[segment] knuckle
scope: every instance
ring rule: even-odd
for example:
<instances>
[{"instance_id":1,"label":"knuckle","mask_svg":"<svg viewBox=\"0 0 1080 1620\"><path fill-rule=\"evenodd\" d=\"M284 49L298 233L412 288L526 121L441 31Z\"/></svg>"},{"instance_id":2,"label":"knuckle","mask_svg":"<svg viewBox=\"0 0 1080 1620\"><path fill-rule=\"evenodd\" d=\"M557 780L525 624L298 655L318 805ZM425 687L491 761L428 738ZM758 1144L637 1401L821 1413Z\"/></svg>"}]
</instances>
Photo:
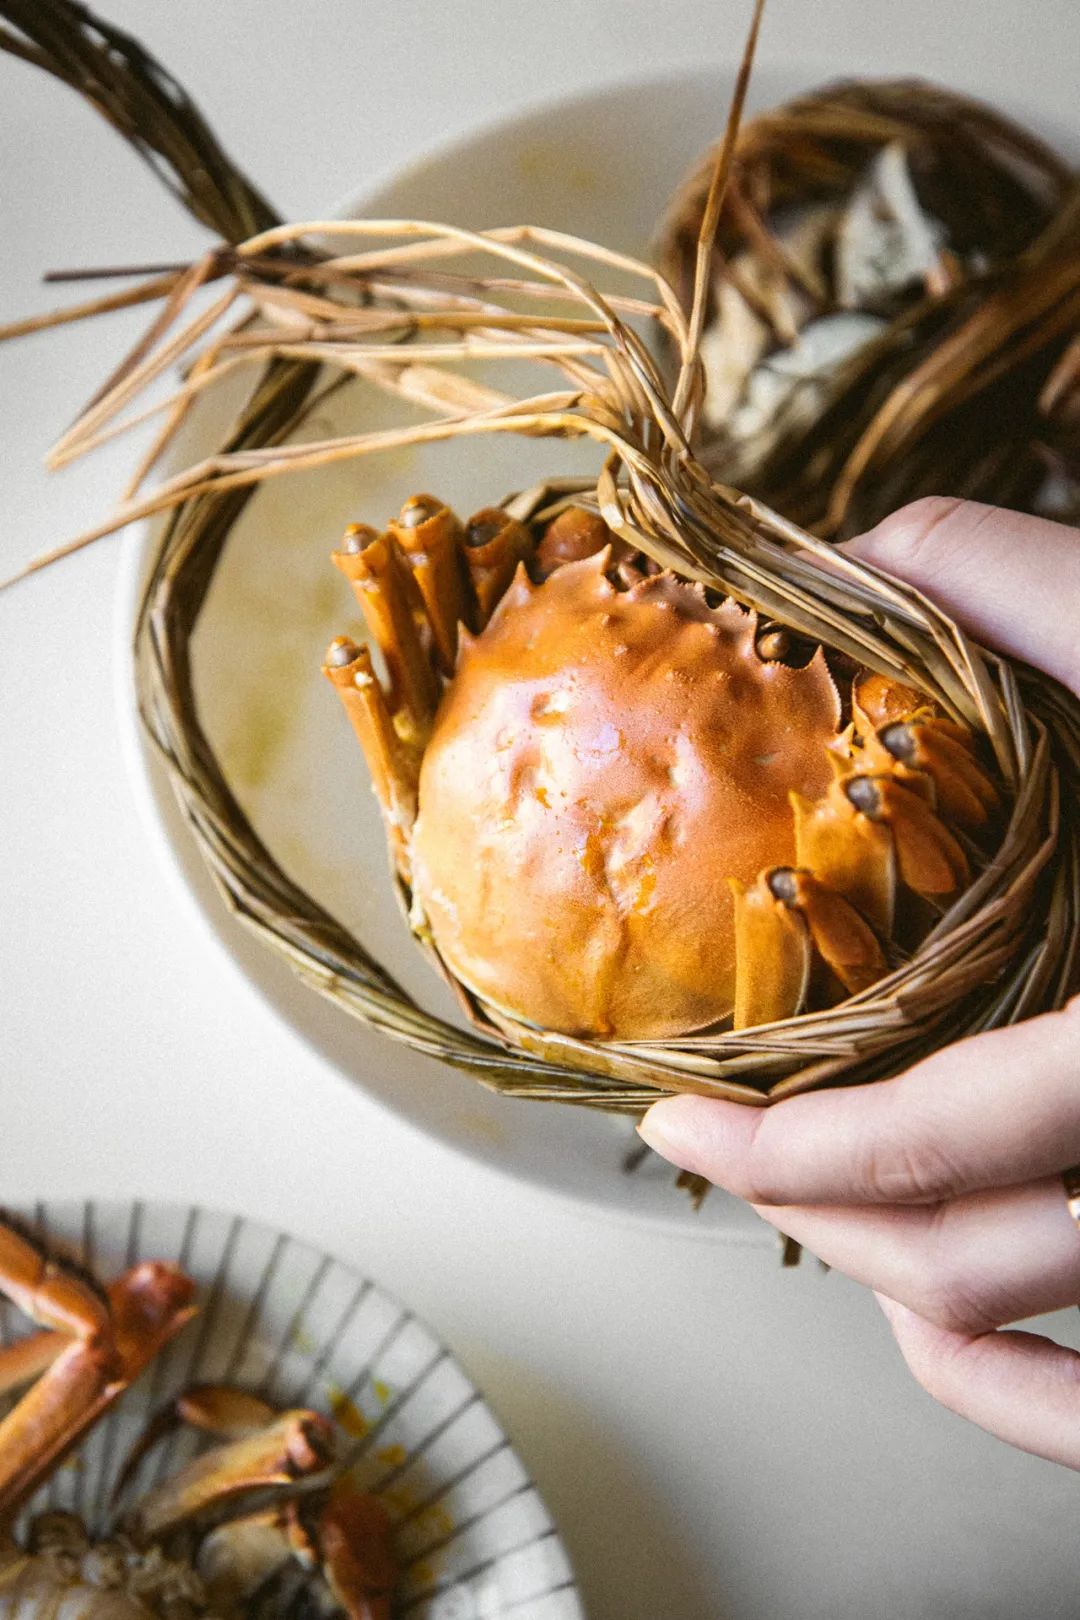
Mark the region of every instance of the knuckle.
<instances>
[{"instance_id":1,"label":"knuckle","mask_svg":"<svg viewBox=\"0 0 1080 1620\"><path fill-rule=\"evenodd\" d=\"M927 1319L954 1334L973 1335L989 1331L1000 1324L996 1306L983 1279L971 1275L963 1263L945 1253L938 1253L933 1257L921 1282L918 1309Z\"/></svg>"},{"instance_id":2,"label":"knuckle","mask_svg":"<svg viewBox=\"0 0 1080 1620\"><path fill-rule=\"evenodd\" d=\"M965 1188L962 1172L943 1144L936 1140L891 1141L874 1138L866 1143L859 1157L856 1173L856 1185L863 1202L892 1204L930 1203L960 1194Z\"/></svg>"},{"instance_id":3,"label":"knuckle","mask_svg":"<svg viewBox=\"0 0 1080 1620\"><path fill-rule=\"evenodd\" d=\"M993 519L993 509L954 497L927 496L910 503L886 520L882 529L887 538L891 564L902 575L911 574L923 583L933 580L943 566L953 571L968 562L977 561L982 542L979 530Z\"/></svg>"},{"instance_id":4,"label":"knuckle","mask_svg":"<svg viewBox=\"0 0 1080 1620\"><path fill-rule=\"evenodd\" d=\"M743 1188L731 1188L753 1204L779 1206L792 1202L790 1169L786 1166L782 1143L775 1140L774 1130L775 1116L772 1110L761 1110L756 1112L747 1141Z\"/></svg>"},{"instance_id":5,"label":"knuckle","mask_svg":"<svg viewBox=\"0 0 1080 1620\"><path fill-rule=\"evenodd\" d=\"M912 1376L930 1397L949 1410L957 1411L961 1404L958 1395L958 1386L964 1381L966 1368L970 1365L971 1340L960 1335L935 1341L932 1352L927 1346L905 1350L905 1359Z\"/></svg>"},{"instance_id":6,"label":"knuckle","mask_svg":"<svg viewBox=\"0 0 1080 1620\"><path fill-rule=\"evenodd\" d=\"M911 1290L919 1314L955 1335L980 1336L1029 1313L1014 1285L972 1255L954 1219L955 1206L945 1202L928 1213L924 1241L913 1263Z\"/></svg>"}]
</instances>

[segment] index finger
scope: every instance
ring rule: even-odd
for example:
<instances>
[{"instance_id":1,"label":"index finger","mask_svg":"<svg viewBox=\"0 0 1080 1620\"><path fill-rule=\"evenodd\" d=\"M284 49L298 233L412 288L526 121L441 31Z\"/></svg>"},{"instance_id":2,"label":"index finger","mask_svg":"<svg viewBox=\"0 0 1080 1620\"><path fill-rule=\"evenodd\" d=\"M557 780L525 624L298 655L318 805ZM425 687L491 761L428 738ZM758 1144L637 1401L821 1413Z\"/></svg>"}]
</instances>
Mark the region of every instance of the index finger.
<instances>
[{"instance_id":1,"label":"index finger","mask_svg":"<svg viewBox=\"0 0 1080 1620\"><path fill-rule=\"evenodd\" d=\"M970 1038L934 1054L897 1078L865 1086L803 1094L764 1110L690 1095L668 1097L653 1105L638 1127L642 1136L659 1154L752 1202L766 1204L897 1204L935 1201L986 1188L1009 1186L1057 1173L1080 1160L1080 1001L1078 997L1064 1010Z\"/></svg>"},{"instance_id":2,"label":"index finger","mask_svg":"<svg viewBox=\"0 0 1080 1620\"><path fill-rule=\"evenodd\" d=\"M1080 695L1080 637L1077 633L1075 605L1080 602L1080 537L1075 529L1038 517L952 498L930 497L915 502L884 519L875 529L847 544L856 556L920 589L986 645L1019 658L1053 676Z\"/></svg>"}]
</instances>

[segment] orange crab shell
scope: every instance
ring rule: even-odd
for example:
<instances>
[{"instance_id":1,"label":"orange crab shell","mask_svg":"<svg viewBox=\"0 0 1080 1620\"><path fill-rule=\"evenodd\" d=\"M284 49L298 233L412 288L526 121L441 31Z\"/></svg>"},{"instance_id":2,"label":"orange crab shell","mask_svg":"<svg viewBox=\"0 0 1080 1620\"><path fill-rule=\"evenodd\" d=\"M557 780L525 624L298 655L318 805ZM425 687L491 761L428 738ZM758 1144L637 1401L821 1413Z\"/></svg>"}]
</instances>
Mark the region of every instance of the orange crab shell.
<instances>
[{"instance_id":1,"label":"orange crab shell","mask_svg":"<svg viewBox=\"0 0 1080 1620\"><path fill-rule=\"evenodd\" d=\"M733 1010L735 963L732 878L749 883L763 867L791 862L796 854L789 792L821 795L834 774L827 754L841 720L838 694L820 650L802 670L762 661L755 650L756 618L729 601L711 609L701 590L662 573L620 591L606 578L607 550L561 567L537 587L521 569L485 631L464 643L423 757L413 846L414 893L437 947L454 974L495 1009L548 1030L613 1039L660 1039L712 1025Z\"/></svg>"}]
</instances>

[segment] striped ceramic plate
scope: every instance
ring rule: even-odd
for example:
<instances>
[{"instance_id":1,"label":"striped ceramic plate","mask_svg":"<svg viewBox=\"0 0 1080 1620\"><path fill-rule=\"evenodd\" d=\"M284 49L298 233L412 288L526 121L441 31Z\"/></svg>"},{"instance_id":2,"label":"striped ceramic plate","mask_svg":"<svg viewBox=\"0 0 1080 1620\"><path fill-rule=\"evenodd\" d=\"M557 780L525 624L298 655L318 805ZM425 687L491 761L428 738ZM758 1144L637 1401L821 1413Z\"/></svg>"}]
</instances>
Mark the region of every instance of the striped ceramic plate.
<instances>
[{"instance_id":1,"label":"striped ceramic plate","mask_svg":"<svg viewBox=\"0 0 1080 1620\"><path fill-rule=\"evenodd\" d=\"M91 1521L107 1498L116 1467L147 1415L169 1391L195 1381L236 1381L284 1406L309 1405L331 1413L358 1444L358 1478L384 1500L394 1518L403 1573L398 1616L426 1620L579 1620L583 1613L564 1548L528 1473L487 1405L452 1356L423 1323L369 1280L328 1256L261 1225L199 1209L156 1203L62 1203L11 1208L10 1212L40 1231L51 1244L74 1253L104 1278L144 1257L175 1261L191 1273L200 1285L201 1310L193 1322L90 1436L75 1463L59 1470L34 1506L70 1507ZM174 1468L197 1442L185 1434L164 1443L145 1466L145 1482ZM0 1343L25 1329L25 1321L7 1304L0 1307Z\"/></svg>"}]
</instances>

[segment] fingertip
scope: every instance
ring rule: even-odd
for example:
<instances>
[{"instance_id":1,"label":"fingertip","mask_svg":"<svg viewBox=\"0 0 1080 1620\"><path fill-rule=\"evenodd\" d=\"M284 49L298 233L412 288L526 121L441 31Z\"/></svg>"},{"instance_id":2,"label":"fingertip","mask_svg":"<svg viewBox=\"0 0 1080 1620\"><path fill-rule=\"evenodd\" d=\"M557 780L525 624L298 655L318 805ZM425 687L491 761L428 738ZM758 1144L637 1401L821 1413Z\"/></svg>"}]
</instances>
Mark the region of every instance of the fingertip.
<instances>
[{"instance_id":1,"label":"fingertip","mask_svg":"<svg viewBox=\"0 0 1080 1620\"><path fill-rule=\"evenodd\" d=\"M723 1185L726 1166L743 1124L743 1117L755 1111L724 1100L683 1094L664 1098L653 1104L637 1126L638 1134L658 1154L679 1168L697 1173Z\"/></svg>"}]
</instances>

